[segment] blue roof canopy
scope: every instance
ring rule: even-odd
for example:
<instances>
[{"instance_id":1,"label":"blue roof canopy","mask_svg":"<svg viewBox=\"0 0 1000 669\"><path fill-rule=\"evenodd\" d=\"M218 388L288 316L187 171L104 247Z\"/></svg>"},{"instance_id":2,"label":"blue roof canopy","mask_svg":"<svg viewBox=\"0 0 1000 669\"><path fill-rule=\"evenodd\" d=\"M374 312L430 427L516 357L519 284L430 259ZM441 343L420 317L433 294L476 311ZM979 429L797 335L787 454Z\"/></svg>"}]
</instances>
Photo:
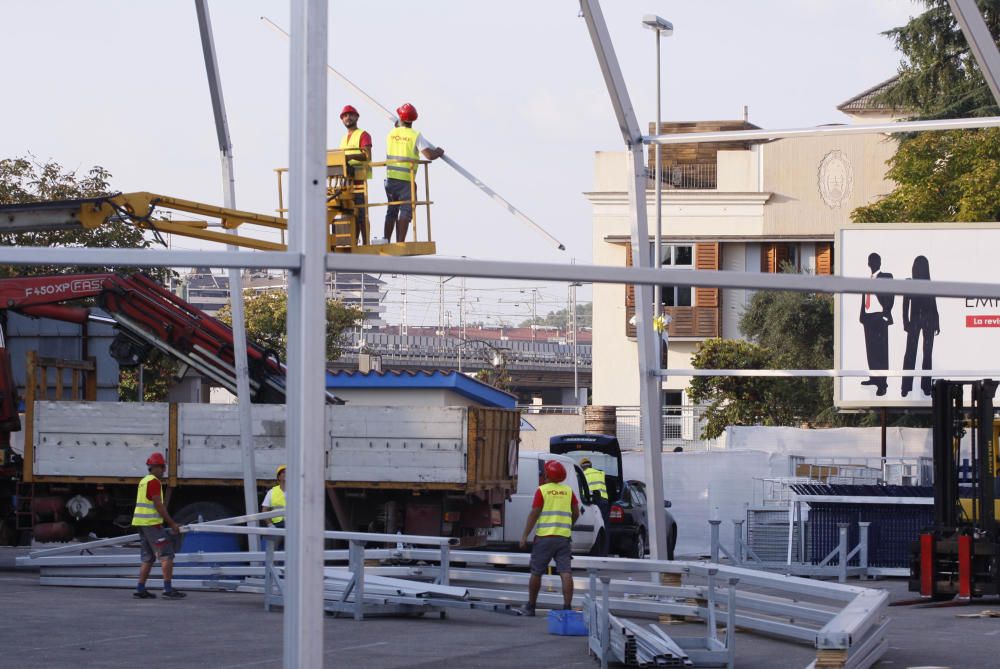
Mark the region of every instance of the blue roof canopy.
<instances>
[{"instance_id":1,"label":"blue roof canopy","mask_svg":"<svg viewBox=\"0 0 1000 669\"><path fill-rule=\"evenodd\" d=\"M327 371L326 380L326 388L334 393L342 389L439 389L450 390L472 401L487 407L506 408L515 408L517 398L513 395L458 372L441 370L412 372L404 371L366 372L341 370L334 372Z\"/></svg>"}]
</instances>

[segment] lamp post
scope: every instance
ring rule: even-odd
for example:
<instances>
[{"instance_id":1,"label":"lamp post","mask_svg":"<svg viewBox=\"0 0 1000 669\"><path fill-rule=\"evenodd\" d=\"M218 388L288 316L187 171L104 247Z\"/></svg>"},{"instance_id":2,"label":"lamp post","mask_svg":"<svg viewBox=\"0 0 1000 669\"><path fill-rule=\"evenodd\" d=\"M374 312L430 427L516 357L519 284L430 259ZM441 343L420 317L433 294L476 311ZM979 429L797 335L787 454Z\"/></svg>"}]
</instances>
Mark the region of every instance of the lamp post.
<instances>
[{"instance_id":1,"label":"lamp post","mask_svg":"<svg viewBox=\"0 0 1000 669\"><path fill-rule=\"evenodd\" d=\"M660 47L660 35L669 36L674 32L672 23L656 15L644 15L642 21L644 26L654 31L656 35L656 129L654 134L659 134L661 130L661 81L660 68L661 64ZM662 240L662 176L661 155L662 149L659 145L655 145L655 178L656 222L654 248L654 268L661 268ZM654 311L659 314L661 308L661 286L657 284L654 288Z\"/></svg>"}]
</instances>

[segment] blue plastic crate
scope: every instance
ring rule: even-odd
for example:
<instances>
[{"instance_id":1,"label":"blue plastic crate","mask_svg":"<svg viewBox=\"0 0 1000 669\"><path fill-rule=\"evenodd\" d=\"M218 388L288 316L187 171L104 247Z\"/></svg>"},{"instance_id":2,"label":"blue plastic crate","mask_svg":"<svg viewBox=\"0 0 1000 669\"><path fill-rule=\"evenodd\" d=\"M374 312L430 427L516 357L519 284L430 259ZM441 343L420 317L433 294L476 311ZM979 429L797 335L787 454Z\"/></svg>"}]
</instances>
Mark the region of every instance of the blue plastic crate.
<instances>
[{"instance_id":1,"label":"blue plastic crate","mask_svg":"<svg viewBox=\"0 0 1000 669\"><path fill-rule=\"evenodd\" d=\"M588 630L584 622L583 613L579 611L569 610L551 610L548 614L548 630L549 634L565 636L588 636Z\"/></svg>"}]
</instances>

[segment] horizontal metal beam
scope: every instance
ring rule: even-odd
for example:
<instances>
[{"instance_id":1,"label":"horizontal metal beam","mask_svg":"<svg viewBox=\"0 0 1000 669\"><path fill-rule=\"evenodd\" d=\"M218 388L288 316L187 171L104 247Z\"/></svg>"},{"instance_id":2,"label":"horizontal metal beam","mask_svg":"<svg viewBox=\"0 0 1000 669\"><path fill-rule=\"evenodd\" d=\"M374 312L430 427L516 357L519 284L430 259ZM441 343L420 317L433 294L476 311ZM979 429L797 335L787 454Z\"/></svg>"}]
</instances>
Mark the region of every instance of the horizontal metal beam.
<instances>
[{"instance_id":1,"label":"horizontal metal beam","mask_svg":"<svg viewBox=\"0 0 1000 669\"><path fill-rule=\"evenodd\" d=\"M763 129L693 133L667 133L642 137L645 143L662 145L719 142L758 141L784 138L909 132L954 130L959 129L973 129L1000 126L1000 116L963 119L948 119L917 121L904 121L863 125L835 125L801 128L768 130Z\"/></svg>"},{"instance_id":2,"label":"horizontal metal beam","mask_svg":"<svg viewBox=\"0 0 1000 669\"><path fill-rule=\"evenodd\" d=\"M701 377L866 377L874 375L885 377L979 378L987 378L1000 377L1000 370L856 370L779 369L704 369L672 368L656 371L656 375L674 377L682 376Z\"/></svg>"},{"instance_id":3,"label":"horizontal metal beam","mask_svg":"<svg viewBox=\"0 0 1000 669\"><path fill-rule=\"evenodd\" d=\"M66 266L70 265L156 267L199 267L222 268L283 269L297 271L302 263L298 253L271 251L266 252L206 251L156 249L105 249L50 247L0 247L0 264L13 265L47 265Z\"/></svg>"},{"instance_id":4,"label":"horizontal metal beam","mask_svg":"<svg viewBox=\"0 0 1000 669\"><path fill-rule=\"evenodd\" d=\"M347 271L420 275L596 283L607 284L664 285L833 293L870 293L948 297L1000 297L1000 284L900 279L884 279L729 271L661 269L596 265L537 263L457 259L433 257L399 257L341 254L327 254L327 271Z\"/></svg>"}]
</instances>

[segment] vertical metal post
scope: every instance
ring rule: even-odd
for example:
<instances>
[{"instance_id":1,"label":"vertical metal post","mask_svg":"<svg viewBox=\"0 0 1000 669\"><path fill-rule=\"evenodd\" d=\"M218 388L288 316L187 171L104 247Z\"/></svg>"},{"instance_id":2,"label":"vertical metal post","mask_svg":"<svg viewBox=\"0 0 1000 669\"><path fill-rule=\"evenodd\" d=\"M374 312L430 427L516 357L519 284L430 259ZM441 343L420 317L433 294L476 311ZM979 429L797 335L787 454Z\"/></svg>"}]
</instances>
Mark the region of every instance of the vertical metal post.
<instances>
[{"instance_id":1,"label":"vertical metal post","mask_svg":"<svg viewBox=\"0 0 1000 669\"><path fill-rule=\"evenodd\" d=\"M706 638L712 640L717 640L716 613L716 581L717 569L712 568L708 570L707 581L707 614L706 619L707 631ZM710 648L712 644L708 644Z\"/></svg>"},{"instance_id":2,"label":"vertical metal post","mask_svg":"<svg viewBox=\"0 0 1000 669\"><path fill-rule=\"evenodd\" d=\"M663 147L656 145L651 145L655 153L655 207L656 217L654 239L654 249L653 268L661 268L662 244L662 168L661 164ZM656 29L656 129L655 136L661 133L661 31ZM654 309L657 314L661 313L662 286L658 284L654 288Z\"/></svg>"},{"instance_id":3,"label":"vertical metal post","mask_svg":"<svg viewBox=\"0 0 1000 669\"><path fill-rule=\"evenodd\" d=\"M743 521L739 519L733 519L733 526L734 531L733 538L733 557L737 564L740 565L744 562L743 537L742 530Z\"/></svg>"},{"instance_id":4,"label":"vertical metal post","mask_svg":"<svg viewBox=\"0 0 1000 669\"><path fill-rule=\"evenodd\" d=\"M299 269L290 273L288 288L288 340L287 431L288 463L286 571L283 666L287 669L330 666L323 653L323 555L325 451L323 437L325 430L325 297L324 292L326 233L326 171L325 158L327 89L325 67L327 59L328 3L324 0L292 0L291 7L290 91L289 250L302 258Z\"/></svg>"},{"instance_id":5,"label":"vertical metal post","mask_svg":"<svg viewBox=\"0 0 1000 669\"><path fill-rule=\"evenodd\" d=\"M610 644L610 614L609 591L610 577L601 575L602 589L602 606L600 614L601 644L601 669L607 669Z\"/></svg>"},{"instance_id":6,"label":"vertical metal post","mask_svg":"<svg viewBox=\"0 0 1000 669\"><path fill-rule=\"evenodd\" d=\"M265 549L265 559L264 590L265 594L264 605L265 611L269 612L271 608L274 584L274 559L275 539L271 537L264 537Z\"/></svg>"},{"instance_id":7,"label":"vertical metal post","mask_svg":"<svg viewBox=\"0 0 1000 669\"><path fill-rule=\"evenodd\" d=\"M727 669L735 669L735 645L736 607L736 589L739 579L735 577L729 577L728 582L727 617L726 632Z\"/></svg>"},{"instance_id":8,"label":"vertical metal post","mask_svg":"<svg viewBox=\"0 0 1000 669\"><path fill-rule=\"evenodd\" d=\"M867 572L869 556L869 532L870 522L859 522L859 564L865 571L864 575L867 576Z\"/></svg>"},{"instance_id":9,"label":"vertical metal post","mask_svg":"<svg viewBox=\"0 0 1000 669\"><path fill-rule=\"evenodd\" d=\"M355 599L353 616L356 621L363 620L364 610L364 543L352 539L349 543L349 569L353 577L354 586L353 593Z\"/></svg>"},{"instance_id":10,"label":"vertical metal post","mask_svg":"<svg viewBox=\"0 0 1000 669\"><path fill-rule=\"evenodd\" d=\"M578 335L577 306L576 289L580 284L575 282L570 285L571 297L571 313L573 352L573 374L574 400L576 405L580 406L578 366Z\"/></svg>"},{"instance_id":11,"label":"vertical metal post","mask_svg":"<svg viewBox=\"0 0 1000 669\"><path fill-rule=\"evenodd\" d=\"M242 274L242 269L232 268L228 270L234 351L244 490L245 514L257 513L258 507L249 379ZM195 0L202 46L222 165L224 206L231 209L236 208L235 193L235 180L232 147L215 49L210 17L206 0ZM252 534L248 536L248 549L253 552L259 551L259 536ZM239 252L240 248L235 245L227 245L227 251ZM228 234L237 235L237 230L231 229ZM258 523L252 520L248 525L254 526Z\"/></svg>"},{"instance_id":12,"label":"vertical metal post","mask_svg":"<svg viewBox=\"0 0 1000 669\"><path fill-rule=\"evenodd\" d=\"M648 533L652 560L667 559L666 528L663 499L661 381L656 373L660 366L660 342L653 328L652 289L647 285L636 286L636 312L640 384L641 430L644 447L647 490L650 508ZM628 153L628 187L633 257L641 268L650 268L649 239L646 205L646 169L643 161L642 136L598 0L581 0L581 7Z\"/></svg>"},{"instance_id":13,"label":"vertical metal post","mask_svg":"<svg viewBox=\"0 0 1000 669\"><path fill-rule=\"evenodd\" d=\"M848 532L848 523L838 523L839 538L838 551L838 582L845 583L847 578Z\"/></svg>"},{"instance_id":14,"label":"vertical metal post","mask_svg":"<svg viewBox=\"0 0 1000 669\"><path fill-rule=\"evenodd\" d=\"M440 572L439 583L443 585L450 585L450 546L445 544L440 547Z\"/></svg>"},{"instance_id":15,"label":"vertical metal post","mask_svg":"<svg viewBox=\"0 0 1000 669\"><path fill-rule=\"evenodd\" d=\"M710 561L714 563L719 563L719 535L721 520L709 520L710 526L710 534L711 538L710 543Z\"/></svg>"}]
</instances>

